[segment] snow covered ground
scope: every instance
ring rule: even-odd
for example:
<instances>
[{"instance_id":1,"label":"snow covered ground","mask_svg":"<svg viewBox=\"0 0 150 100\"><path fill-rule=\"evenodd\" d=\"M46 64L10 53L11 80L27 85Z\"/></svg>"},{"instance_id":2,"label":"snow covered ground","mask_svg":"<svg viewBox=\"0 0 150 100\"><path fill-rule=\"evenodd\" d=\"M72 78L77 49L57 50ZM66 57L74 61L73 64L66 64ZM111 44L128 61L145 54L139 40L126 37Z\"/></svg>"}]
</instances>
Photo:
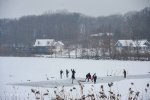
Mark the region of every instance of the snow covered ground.
<instances>
[{"instance_id":1,"label":"snow covered ground","mask_svg":"<svg viewBox=\"0 0 150 100\"><path fill-rule=\"evenodd\" d=\"M144 100L148 100L149 97L150 99L150 88L145 85L150 84L149 71L150 73L150 62L144 61L129 61L107 60L92 60L76 59L54 58L32 57L0 57L0 100L31 100L35 100L35 96L32 92L31 94L31 89L35 89L40 91L40 92L44 94L48 89L49 93L49 96L45 97L45 99L49 100L53 98L54 96L54 90L60 91L62 87L55 88L51 88L41 83L39 83L44 85L42 86L31 87L34 85L29 86L11 85L9 84L22 83L42 82L46 82L60 80L60 76L59 71L62 69L64 72L62 81L71 79L66 79L65 74L65 70L67 69L70 71L71 69L75 69L76 73L76 77L81 78L85 78L85 76L89 71L92 75L96 73L98 77L103 77L115 80L116 76L123 77L123 69L127 69L127 77L132 76L130 75L134 75L137 77L131 78L123 79L113 82L112 91L116 94L121 94L121 100L127 100L127 99L129 95L129 88L131 88L136 92L140 92L139 98L143 98ZM84 94L87 95L93 89L94 94L100 94L98 93L100 90L100 86L103 85L104 87L105 93L108 95L110 89L107 82L98 82L96 85L91 82L87 84L84 83ZM78 95L78 97L81 95L79 86L76 84L73 85L65 87L66 95L70 93L70 89L76 88L75 93L71 92L73 96ZM69 72L69 77L71 76L71 72ZM147 92L144 90L147 89ZM112 76L107 76L110 75ZM109 78L112 77L114 78ZM49 80L46 79L48 78ZM49 84L52 82L48 83ZM135 84L130 84L133 83Z\"/></svg>"}]
</instances>

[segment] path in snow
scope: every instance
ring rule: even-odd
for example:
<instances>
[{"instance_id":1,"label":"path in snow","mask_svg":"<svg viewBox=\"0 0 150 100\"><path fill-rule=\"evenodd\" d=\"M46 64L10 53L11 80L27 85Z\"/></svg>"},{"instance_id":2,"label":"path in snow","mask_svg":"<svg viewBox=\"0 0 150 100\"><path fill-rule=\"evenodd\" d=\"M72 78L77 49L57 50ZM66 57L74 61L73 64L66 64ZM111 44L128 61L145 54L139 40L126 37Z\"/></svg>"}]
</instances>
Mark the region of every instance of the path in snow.
<instances>
[{"instance_id":1,"label":"path in snow","mask_svg":"<svg viewBox=\"0 0 150 100\"><path fill-rule=\"evenodd\" d=\"M93 84L93 82L85 82L85 78L76 78L76 79L72 85L72 81L69 77L68 79L53 80L43 81L33 82L17 83L10 83L7 85L12 85L25 86L40 87L53 88L59 86L69 86L78 85L78 81L82 82L84 84ZM123 78L123 76L114 76L98 77L97 79L97 83L106 83L120 81L130 79L139 79L150 78L150 74L145 74L143 75L128 75L127 78Z\"/></svg>"}]
</instances>

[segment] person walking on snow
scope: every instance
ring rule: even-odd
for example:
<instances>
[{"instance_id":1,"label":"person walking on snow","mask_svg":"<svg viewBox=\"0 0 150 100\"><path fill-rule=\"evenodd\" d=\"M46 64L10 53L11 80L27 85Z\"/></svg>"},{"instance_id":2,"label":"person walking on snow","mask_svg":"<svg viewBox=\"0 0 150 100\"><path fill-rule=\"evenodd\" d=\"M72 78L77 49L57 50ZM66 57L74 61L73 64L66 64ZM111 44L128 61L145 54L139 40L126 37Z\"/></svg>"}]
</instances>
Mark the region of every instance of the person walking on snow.
<instances>
[{"instance_id":1,"label":"person walking on snow","mask_svg":"<svg viewBox=\"0 0 150 100\"><path fill-rule=\"evenodd\" d=\"M124 78L126 78L126 70L125 69L123 70Z\"/></svg>"},{"instance_id":2,"label":"person walking on snow","mask_svg":"<svg viewBox=\"0 0 150 100\"><path fill-rule=\"evenodd\" d=\"M68 78L69 71L66 69L66 77Z\"/></svg>"},{"instance_id":3,"label":"person walking on snow","mask_svg":"<svg viewBox=\"0 0 150 100\"><path fill-rule=\"evenodd\" d=\"M73 81L75 78L75 73L76 73L74 69L71 69L72 75L72 83L73 85Z\"/></svg>"},{"instance_id":4,"label":"person walking on snow","mask_svg":"<svg viewBox=\"0 0 150 100\"><path fill-rule=\"evenodd\" d=\"M88 83L90 78L92 82L91 75L89 72L86 76L86 79L88 79Z\"/></svg>"},{"instance_id":5,"label":"person walking on snow","mask_svg":"<svg viewBox=\"0 0 150 100\"><path fill-rule=\"evenodd\" d=\"M62 76L63 72L64 71L60 70L60 77L62 80Z\"/></svg>"},{"instance_id":6,"label":"person walking on snow","mask_svg":"<svg viewBox=\"0 0 150 100\"><path fill-rule=\"evenodd\" d=\"M86 74L86 77L85 82L88 78L89 74L90 73Z\"/></svg>"},{"instance_id":7,"label":"person walking on snow","mask_svg":"<svg viewBox=\"0 0 150 100\"><path fill-rule=\"evenodd\" d=\"M93 75L94 85L96 82L97 78L96 73Z\"/></svg>"}]
</instances>

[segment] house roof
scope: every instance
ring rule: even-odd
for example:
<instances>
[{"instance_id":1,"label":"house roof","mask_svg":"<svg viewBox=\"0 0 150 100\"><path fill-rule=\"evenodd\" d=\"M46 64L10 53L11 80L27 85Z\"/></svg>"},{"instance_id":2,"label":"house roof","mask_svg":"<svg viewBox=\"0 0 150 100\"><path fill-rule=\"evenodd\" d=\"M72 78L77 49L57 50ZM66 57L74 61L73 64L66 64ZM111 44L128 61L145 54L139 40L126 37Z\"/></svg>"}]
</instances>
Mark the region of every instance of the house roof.
<instances>
[{"instance_id":1,"label":"house roof","mask_svg":"<svg viewBox=\"0 0 150 100\"><path fill-rule=\"evenodd\" d=\"M150 43L146 40L141 40L139 41L141 45L145 45L145 43Z\"/></svg>"},{"instance_id":2,"label":"house roof","mask_svg":"<svg viewBox=\"0 0 150 100\"><path fill-rule=\"evenodd\" d=\"M95 34L92 34L89 36L94 37L100 37L106 34L108 36L112 36L114 34L112 33L99 33Z\"/></svg>"},{"instance_id":3,"label":"house roof","mask_svg":"<svg viewBox=\"0 0 150 100\"><path fill-rule=\"evenodd\" d=\"M126 47L130 46L135 47L139 46L140 47L146 47L148 46L144 43L150 43L146 40L140 40L136 41L130 40L118 40L116 44L114 45L121 44L122 47Z\"/></svg>"},{"instance_id":4,"label":"house roof","mask_svg":"<svg viewBox=\"0 0 150 100\"><path fill-rule=\"evenodd\" d=\"M104 33L99 33L97 34L92 34L89 36L94 37L98 37L104 35Z\"/></svg>"},{"instance_id":5,"label":"house roof","mask_svg":"<svg viewBox=\"0 0 150 100\"><path fill-rule=\"evenodd\" d=\"M55 42L55 40L53 39L36 39L34 46L53 46Z\"/></svg>"},{"instance_id":6,"label":"house roof","mask_svg":"<svg viewBox=\"0 0 150 100\"><path fill-rule=\"evenodd\" d=\"M137 45L141 47L147 47L148 45L146 44L149 44L150 46L150 43L146 40L137 40L139 41L134 41L135 43L135 45Z\"/></svg>"},{"instance_id":7,"label":"house roof","mask_svg":"<svg viewBox=\"0 0 150 100\"><path fill-rule=\"evenodd\" d=\"M121 46L126 47L124 46L129 46L134 45L134 41L132 40L118 40L116 44L115 44L116 46L119 42L121 45Z\"/></svg>"},{"instance_id":8,"label":"house roof","mask_svg":"<svg viewBox=\"0 0 150 100\"><path fill-rule=\"evenodd\" d=\"M62 45L63 46L65 44L60 41L57 42L56 41L54 45Z\"/></svg>"}]
</instances>

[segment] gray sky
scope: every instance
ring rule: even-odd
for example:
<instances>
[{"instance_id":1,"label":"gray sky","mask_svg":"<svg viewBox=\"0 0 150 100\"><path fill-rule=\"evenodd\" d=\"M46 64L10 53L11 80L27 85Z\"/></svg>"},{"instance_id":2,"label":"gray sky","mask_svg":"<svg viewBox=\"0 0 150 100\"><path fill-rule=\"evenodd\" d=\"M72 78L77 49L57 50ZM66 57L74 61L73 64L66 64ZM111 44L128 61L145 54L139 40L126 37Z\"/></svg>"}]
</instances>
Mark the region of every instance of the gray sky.
<instances>
[{"instance_id":1,"label":"gray sky","mask_svg":"<svg viewBox=\"0 0 150 100\"><path fill-rule=\"evenodd\" d=\"M39 15L43 13L48 11L67 10L70 12L77 12L82 13L86 15L93 16L106 16L112 14L119 14L119 13L123 14L129 11L138 11L144 8L149 6L150 8L150 0L0 0L0 18L17 18L26 15Z\"/></svg>"}]
</instances>

